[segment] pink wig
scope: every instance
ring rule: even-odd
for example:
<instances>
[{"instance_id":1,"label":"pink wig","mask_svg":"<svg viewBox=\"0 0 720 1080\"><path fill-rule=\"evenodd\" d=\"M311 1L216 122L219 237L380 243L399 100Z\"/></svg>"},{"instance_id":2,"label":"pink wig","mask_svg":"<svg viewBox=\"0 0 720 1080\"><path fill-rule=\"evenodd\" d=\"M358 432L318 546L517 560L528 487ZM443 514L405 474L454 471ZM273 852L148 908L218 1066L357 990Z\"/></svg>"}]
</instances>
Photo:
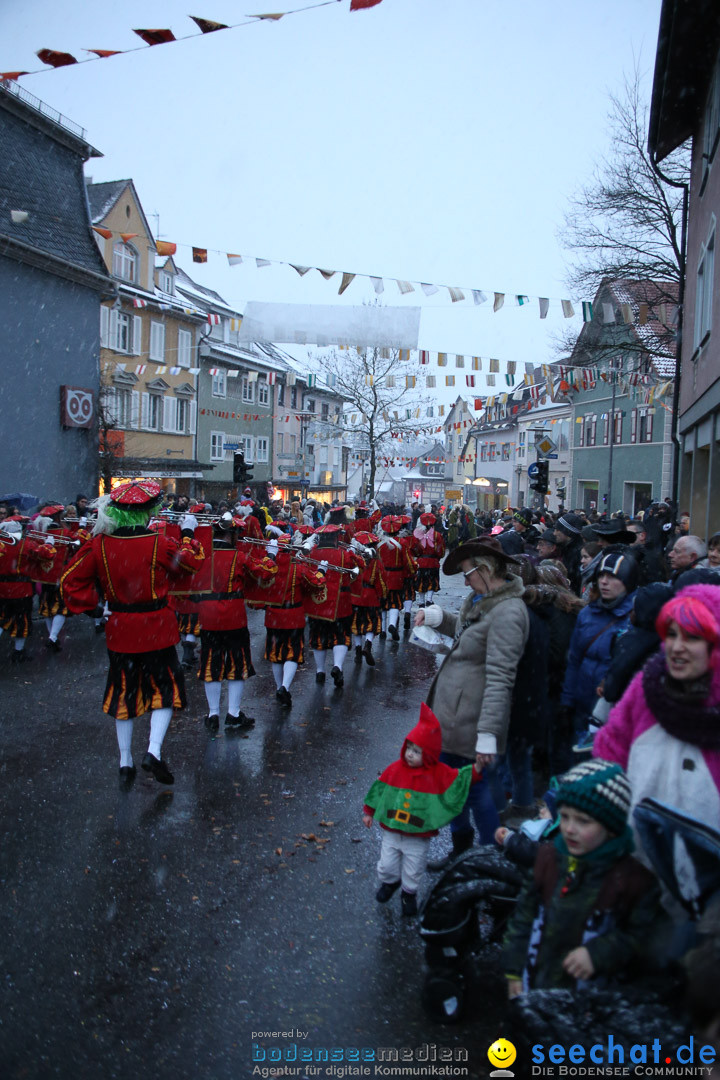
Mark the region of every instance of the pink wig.
<instances>
[{"instance_id":1,"label":"pink wig","mask_svg":"<svg viewBox=\"0 0 720 1080\"><path fill-rule=\"evenodd\" d=\"M684 634L705 639L713 648L720 640L720 621L718 617L718 607L720 603L720 589L716 586L692 586L683 590L662 607L656 621L656 629L660 637L664 641L671 623L676 623ZM710 605L704 596L690 595L698 589L711 589L718 595L707 598L715 602Z\"/></svg>"}]
</instances>

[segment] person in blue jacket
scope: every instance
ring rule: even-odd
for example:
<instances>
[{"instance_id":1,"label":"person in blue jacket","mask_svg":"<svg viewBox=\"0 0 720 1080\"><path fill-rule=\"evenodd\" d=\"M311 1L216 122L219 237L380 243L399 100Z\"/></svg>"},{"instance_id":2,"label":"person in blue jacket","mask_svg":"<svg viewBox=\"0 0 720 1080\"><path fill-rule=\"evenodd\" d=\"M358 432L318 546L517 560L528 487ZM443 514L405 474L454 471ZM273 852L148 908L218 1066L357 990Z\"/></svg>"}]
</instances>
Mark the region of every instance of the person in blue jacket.
<instances>
[{"instance_id":1,"label":"person in blue jacket","mask_svg":"<svg viewBox=\"0 0 720 1080\"><path fill-rule=\"evenodd\" d=\"M586 730L588 720L598 700L599 692L610 664L614 638L628 628L638 577L638 565L626 549L612 548L607 550L598 564L595 576L600 598L591 602L579 613L571 639L561 701L567 724L577 733Z\"/></svg>"}]
</instances>

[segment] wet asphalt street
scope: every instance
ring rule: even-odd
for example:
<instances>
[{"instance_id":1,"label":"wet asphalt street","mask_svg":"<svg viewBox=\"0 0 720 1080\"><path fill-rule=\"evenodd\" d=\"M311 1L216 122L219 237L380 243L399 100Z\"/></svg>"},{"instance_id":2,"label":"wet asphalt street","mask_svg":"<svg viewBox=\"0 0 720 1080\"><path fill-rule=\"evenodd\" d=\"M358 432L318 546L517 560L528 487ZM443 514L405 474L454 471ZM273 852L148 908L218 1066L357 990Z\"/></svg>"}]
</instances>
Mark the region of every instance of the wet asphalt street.
<instances>
[{"instance_id":1,"label":"wet asphalt street","mask_svg":"<svg viewBox=\"0 0 720 1080\"><path fill-rule=\"evenodd\" d=\"M287 1049L304 1041L266 1035L301 1031L306 1047L447 1047L468 1049L471 1077L488 1076L487 1047L501 1033L502 983L490 977L472 1017L456 1026L439 1025L426 1018L419 998L425 970L417 923L400 917L399 895L383 908L373 900L380 830L365 830L360 817L364 794L381 769L397 756L404 736L413 724L437 663L434 656L407 643L375 642L376 668L346 660L344 690L316 686L312 653L295 678L292 710L279 709L269 664L262 660L262 612L249 613L256 675L247 683L242 709L258 720L249 736L207 734L202 721L207 708L200 683L188 677L189 706L173 720L163 751L176 776L174 788L163 788L141 771L131 792L119 791L114 723L100 709L106 671L106 647L86 617L69 620L61 638L63 653L50 655L43 647L44 625L36 620L29 647L34 662L11 667L9 639L0 637L0 802L2 807L0 1057L3 1077L21 1080L43 1077L124 1078L143 1076L235 1080L256 1075L252 1044ZM135 723L133 750L137 765L146 749L149 724L145 717ZM452 581L440 598L446 607L458 608L463 589ZM323 1065L314 1073L297 1066L297 1076L333 1076ZM448 842L433 840L433 854Z\"/></svg>"}]
</instances>

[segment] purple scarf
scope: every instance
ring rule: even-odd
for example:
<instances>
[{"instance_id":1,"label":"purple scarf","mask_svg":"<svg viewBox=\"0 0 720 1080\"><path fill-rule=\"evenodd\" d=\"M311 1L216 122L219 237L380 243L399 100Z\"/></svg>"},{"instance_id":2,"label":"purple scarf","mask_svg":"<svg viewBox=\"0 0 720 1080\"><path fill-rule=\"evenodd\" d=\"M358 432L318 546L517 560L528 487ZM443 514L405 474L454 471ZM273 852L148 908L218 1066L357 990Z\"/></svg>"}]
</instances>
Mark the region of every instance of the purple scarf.
<instances>
[{"instance_id":1,"label":"purple scarf","mask_svg":"<svg viewBox=\"0 0 720 1080\"><path fill-rule=\"evenodd\" d=\"M720 703L708 703L708 697L701 699L695 694L683 693L683 684L668 674L664 653L660 651L650 658L643 669L642 685L646 703L660 726L672 736L682 741L690 743L704 749L720 749Z\"/></svg>"}]
</instances>

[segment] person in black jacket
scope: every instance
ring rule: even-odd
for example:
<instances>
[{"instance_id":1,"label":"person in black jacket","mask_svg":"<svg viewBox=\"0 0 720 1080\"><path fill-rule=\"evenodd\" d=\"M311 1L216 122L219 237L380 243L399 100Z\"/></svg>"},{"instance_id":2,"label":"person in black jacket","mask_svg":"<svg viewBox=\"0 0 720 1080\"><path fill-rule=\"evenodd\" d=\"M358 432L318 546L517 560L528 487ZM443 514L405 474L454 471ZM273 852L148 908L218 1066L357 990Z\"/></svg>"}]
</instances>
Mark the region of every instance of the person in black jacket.
<instances>
[{"instance_id":1,"label":"person in black jacket","mask_svg":"<svg viewBox=\"0 0 720 1080\"><path fill-rule=\"evenodd\" d=\"M584 524L583 520L578 514L567 513L558 518L555 527L555 539L561 551L561 559L566 569L572 591L579 595L581 586L581 569L580 560L582 545L581 531Z\"/></svg>"},{"instance_id":2,"label":"person in black jacket","mask_svg":"<svg viewBox=\"0 0 720 1080\"><path fill-rule=\"evenodd\" d=\"M626 528L636 537L629 550L638 563L639 575L639 583L641 587L656 582L665 582L668 576L667 567L664 560L661 545L649 543L646 529L643 521L637 519L630 522Z\"/></svg>"},{"instance_id":3,"label":"person in black jacket","mask_svg":"<svg viewBox=\"0 0 720 1080\"><path fill-rule=\"evenodd\" d=\"M645 662L660 646L660 638L655 629L655 621L662 607L673 595L672 586L662 582L656 582L637 589L629 628L613 642L613 655L603 683L603 699L612 704L619 701L634 675L643 667Z\"/></svg>"}]
</instances>

